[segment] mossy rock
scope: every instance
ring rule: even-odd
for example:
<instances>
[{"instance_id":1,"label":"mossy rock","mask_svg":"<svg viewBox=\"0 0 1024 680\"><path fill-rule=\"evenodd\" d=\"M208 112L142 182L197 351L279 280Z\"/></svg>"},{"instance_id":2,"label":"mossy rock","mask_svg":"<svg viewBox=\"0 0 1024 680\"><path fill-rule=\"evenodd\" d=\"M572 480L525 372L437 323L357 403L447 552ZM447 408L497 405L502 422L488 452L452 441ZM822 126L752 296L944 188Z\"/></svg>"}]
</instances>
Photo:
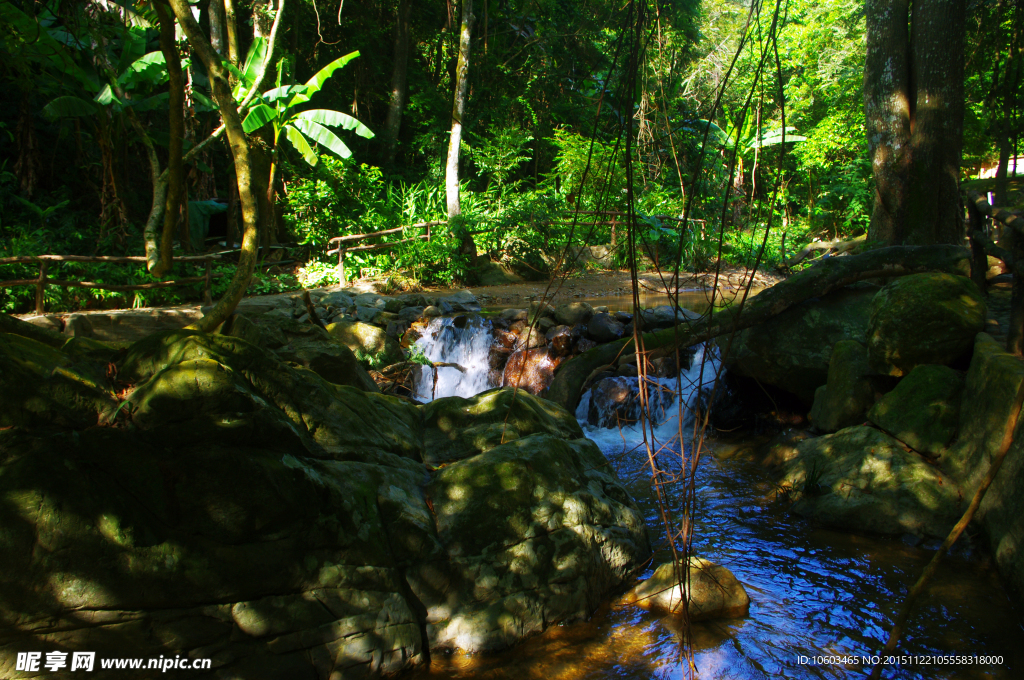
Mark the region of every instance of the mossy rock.
<instances>
[{"instance_id":1,"label":"mossy rock","mask_svg":"<svg viewBox=\"0 0 1024 680\"><path fill-rule=\"evenodd\" d=\"M883 376L875 375L868 362L866 346L854 340L841 340L835 343L829 363L827 384L817 388L809 418L816 428L825 432L832 432L864 422L867 411L886 390L888 380Z\"/></svg>"},{"instance_id":2,"label":"mossy rock","mask_svg":"<svg viewBox=\"0 0 1024 680\"><path fill-rule=\"evenodd\" d=\"M864 341L869 317L870 304L877 290L871 286L853 286L796 305L765 322L739 332L725 361L726 367L740 374L783 389L797 396L809 406L813 404L816 389L828 381L830 361L835 344L842 340Z\"/></svg>"},{"instance_id":3,"label":"mossy rock","mask_svg":"<svg viewBox=\"0 0 1024 680\"><path fill-rule=\"evenodd\" d=\"M956 436L959 420L961 396L964 383L963 374L944 366L926 364L917 366L910 371L893 390L881 398L868 412L867 417L876 426L917 451L938 457Z\"/></svg>"},{"instance_id":4,"label":"mossy rock","mask_svg":"<svg viewBox=\"0 0 1024 680\"><path fill-rule=\"evenodd\" d=\"M379 366L387 366L404 360L404 355L398 342L386 334L384 330L368 323L345 321L340 321L327 326L327 332L335 339L347 346L361 362L372 367Z\"/></svg>"},{"instance_id":5,"label":"mossy rock","mask_svg":"<svg viewBox=\"0 0 1024 680\"><path fill-rule=\"evenodd\" d=\"M424 462L435 466L476 455L516 439L538 433L546 433L565 439L576 439L584 436L576 418L557 405L523 391L507 387L488 391L468 399L461 397L448 397L437 399L421 407L424 431Z\"/></svg>"},{"instance_id":6,"label":"mossy rock","mask_svg":"<svg viewBox=\"0 0 1024 680\"><path fill-rule=\"evenodd\" d=\"M77 361L62 351L27 337L0 332L0 427L15 425L80 429L92 426L112 416L117 404L112 384L106 374L107 363L81 359Z\"/></svg>"},{"instance_id":7,"label":"mossy rock","mask_svg":"<svg viewBox=\"0 0 1024 680\"><path fill-rule=\"evenodd\" d=\"M944 538L961 514L961 498L954 482L916 453L906 449L902 443L886 434L869 426L857 426L805 441L797 445L798 455L783 466L780 487L790 490L790 497L796 501L791 510L827 526L848 530L892 534L910 533Z\"/></svg>"},{"instance_id":8,"label":"mossy rock","mask_svg":"<svg viewBox=\"0 0 1024 680\"><path fill-rule=\"evenodd\" d=\"M976 335L984 329L986 317L986 304L983 296L974 283L966 277L940 273L923 273L898 278L882 288L872 302L867 337L870 364L879 373L896 376L907 375L916 365L927 364L947 365L971 350Z\"/></svg>"}]
</instances>

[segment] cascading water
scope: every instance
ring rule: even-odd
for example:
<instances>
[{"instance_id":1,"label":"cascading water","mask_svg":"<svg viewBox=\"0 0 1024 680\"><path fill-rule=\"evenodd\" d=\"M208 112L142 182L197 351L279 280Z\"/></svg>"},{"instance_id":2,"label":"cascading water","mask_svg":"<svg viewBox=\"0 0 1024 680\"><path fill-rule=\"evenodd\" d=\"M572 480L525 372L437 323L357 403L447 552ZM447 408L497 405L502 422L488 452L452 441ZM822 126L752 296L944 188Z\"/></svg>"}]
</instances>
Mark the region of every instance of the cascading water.
<instances>
[{"instance_id":1,"label":"cascading water","mask_svg":"<svg viewBox=\"0 0 1024 680\"><path fill-rule=\"evenodd\" d=\"M575 413L588 438L594 440L607 455L638 445L642 440L642 431L637 420L639 412L639 378L620 377L607 379L582 395ZM702 389L709 389L720 371L720 361L716 352L707 350L702 344L694 355L690 367L680 373L679 378L647 378L648 408L653 422L655 440L663 445L679 436L679 416L681 411L684 425L691 419L693 406Z\"/></svg>"},{"instance_id":2,"label":"cascading water","mask_svg":"<svg viewBox=\"0 0 1024 680\"><path fill-rule=\"evenodd\" d=\"M453 367L434 368L422 365L416 380L415 398L425 402L437 398L449 396L471 397L496 386L489 381L489 352L494 339L490 322L478 316L462 316L458 317L439 317L431 320L423 334L414 345L432 362L456 364L464 369L464 373ZM434 381L436 370L436 386Z\"/></svg>"}]
</instances>

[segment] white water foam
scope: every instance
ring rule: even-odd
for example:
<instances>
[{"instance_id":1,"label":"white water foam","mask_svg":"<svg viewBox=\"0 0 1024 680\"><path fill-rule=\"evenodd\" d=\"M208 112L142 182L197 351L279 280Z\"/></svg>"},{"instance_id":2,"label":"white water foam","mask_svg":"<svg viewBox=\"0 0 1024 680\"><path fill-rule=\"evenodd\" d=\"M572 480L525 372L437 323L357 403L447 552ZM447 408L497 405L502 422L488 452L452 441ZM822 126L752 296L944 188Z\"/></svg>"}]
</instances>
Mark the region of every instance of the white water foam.
<instances>
[{"instance_id":1,"label":"white water foam","mask_svg":"<svg viewBox=\"0 0 1024 680\"><path fill-rule=\"evenodd\" d=\"M683 436L687 438L688 428L692 427L693 416L692 410L702 388L710 388L720 370L720 362L715 351L707 351L703 343L695 352L690 368L680 374L678 381L674 378L648 378L648 391L654 424L652 445L655 450L678 440L680 433L680 413L682 414ZM596 442L605 454L614 454L643 445L643 432L638 422L620 427L599 427L589 424L588 420L591 398L591 390L587 390L581 397L575 415L588 438ZM639 392L639 378L631 378L633 392Z\"/></svg>"},{"instance_id":2,"label":"white water foam","mask_svg":"<svg viewBox=\"0 0 1024 680\"><path fill-rule=\"evenodd\" d=\"M489 381L489 351L493 341L492 327L489 321L477 316L462 317L438 317L430 321L422 336L414 344L430 361L457 364L465 369L465 374L452 367L433 368L422 366L416 380L415 399L426 402L436 398L451 396L471 397L496 386ZM436 390L434 386L434 373L436 369L437 375ZM457 324L465 324L460 328Z\"/></svg>"}]
</instances>

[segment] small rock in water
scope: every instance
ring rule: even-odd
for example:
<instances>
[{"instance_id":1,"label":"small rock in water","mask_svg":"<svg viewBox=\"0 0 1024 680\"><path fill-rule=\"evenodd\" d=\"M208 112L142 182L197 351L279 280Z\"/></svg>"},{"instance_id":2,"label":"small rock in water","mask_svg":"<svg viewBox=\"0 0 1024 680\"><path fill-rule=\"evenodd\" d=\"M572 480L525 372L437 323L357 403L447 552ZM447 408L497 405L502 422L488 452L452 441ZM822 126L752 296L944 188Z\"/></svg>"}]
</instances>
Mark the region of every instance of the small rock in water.
<instances>
[{"instance_id":1,"label":"small rock in water","mask_svg":"<svg viewBox=\"0 0 1024 680\"><path fill-rule=\"evenodd\" d=\"M749 598L743 586L728 569L699 557L690 557L688 566L689 578L689 619L693 621L721 618L734 618L747 616L749 612ZM625 601L644 607L681 616L683 603L681 596L683 592L677 575L685 576L682 564L678 568L672 562L660 565L652 577L639 585L626 595Z\"/></svg>"}]
</instances>

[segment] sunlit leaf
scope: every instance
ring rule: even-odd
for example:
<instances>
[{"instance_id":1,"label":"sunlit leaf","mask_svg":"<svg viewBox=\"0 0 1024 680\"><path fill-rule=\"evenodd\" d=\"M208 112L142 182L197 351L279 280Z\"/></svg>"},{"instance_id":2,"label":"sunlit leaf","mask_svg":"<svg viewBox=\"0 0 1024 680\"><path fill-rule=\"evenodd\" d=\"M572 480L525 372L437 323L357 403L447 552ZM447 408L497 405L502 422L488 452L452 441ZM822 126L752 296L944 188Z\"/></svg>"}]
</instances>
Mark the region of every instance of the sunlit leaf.
<instances>
[{"instance_id":1,"label":"sunlit leaf","mask_svg":"<svg viewBox=\"0 0 1024 680\"><path fill-rule=\"evenodd\" d=\"M318 123L307 120L293 119L290 124L299 130L314 141L324 146L334 153L343 158L351 157L351 151L340 139L329 130Z\"/></svg>"},{"instance_id":2,"label":"sunlit leaf","mask_svg":"<svg viewBox=\"0 0 1024 680\"><path fill-rule=\"evenodd\" d=\"M276 110L265 104L259 104L250 110L243 122L243 129L246 133L250 133L258 129L264 125L276 119L278 115Z\"/></svg>"},{"instance_id":3,"label":"sunlit leaf","mask_svg":"<svg viewBox=\"0 0 1024 680\"><path fill-rule=\"evenodd\" d=\"M312 109L296 114L293 118L312 122L329 127L339 127L343 129L355 131L357 135L367 138L374 138L374 133L368 128L352 116L337 111L322 109Z\"/></svg>"},{"instance_id":4,"label":"sunlit leaf","mask_svg":"<svg viewBox=\"0 0 1024 680\"><path fill-rule=\"evenodd\" d=\"M300 152L307 163L311 166L315 166L318 162L318 158L306 139L298 130L293 127L289 126L285 128L286 137L296 149Z\"/></svg>"},{"instance_id":5,"label":"sunlit leaf","mask_svg":"<svg viewBox=\"0 0 1024 680\"><path fill-rule=\"evenodd\" d=\"M356 51L339 58L333 61L321 69L311 78L306 83L307 90L306 95L311 96L321 89L324 83L338 69L344 66L350 61L361 54Z\"/></svg>"}]
</instances>

